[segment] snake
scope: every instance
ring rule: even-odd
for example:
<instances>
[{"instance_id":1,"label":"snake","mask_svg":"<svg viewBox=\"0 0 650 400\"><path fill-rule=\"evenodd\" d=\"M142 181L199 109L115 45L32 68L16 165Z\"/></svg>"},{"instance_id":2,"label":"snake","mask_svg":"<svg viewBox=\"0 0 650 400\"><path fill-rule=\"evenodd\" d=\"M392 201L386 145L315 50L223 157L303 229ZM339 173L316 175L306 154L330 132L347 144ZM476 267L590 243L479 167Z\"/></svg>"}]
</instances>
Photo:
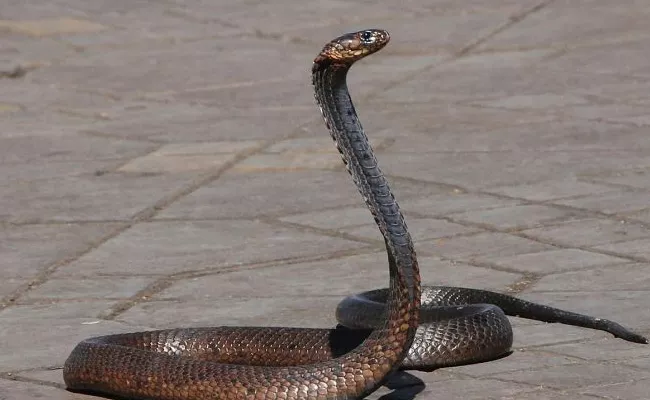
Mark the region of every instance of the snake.
<instances>
[{"instance_id":1,"label":"snake","mask_svg":"<svg viewBox=\"0 0 650 400\"><path fill-rule=\"evenodd\" d=\"M332 328L254 327L206 327L170 329L110 335L86 339L76 345L63 365L63 377L68 390L124 398L167 400L238 399L252 400L321 399L360 399L379 388L392 373L399 369L431 370L436 368L490 360L510 352L513 339L512 329L506 314L550 322L558 322L606 331L631 342L648 343L647 339L612 321L582 315L526 301L501 293L469 288L421 285L418 261L404 217L362 127L347 87L347 73L355 62L382 49L390 40L389 32L379 29L369 29L343 35L327 43L312 64L312 79L316 102L345 165L384 239L389 269L389 287L349 296L338 305L336 315L340 325Z\"/></svg>"}]
</instances>

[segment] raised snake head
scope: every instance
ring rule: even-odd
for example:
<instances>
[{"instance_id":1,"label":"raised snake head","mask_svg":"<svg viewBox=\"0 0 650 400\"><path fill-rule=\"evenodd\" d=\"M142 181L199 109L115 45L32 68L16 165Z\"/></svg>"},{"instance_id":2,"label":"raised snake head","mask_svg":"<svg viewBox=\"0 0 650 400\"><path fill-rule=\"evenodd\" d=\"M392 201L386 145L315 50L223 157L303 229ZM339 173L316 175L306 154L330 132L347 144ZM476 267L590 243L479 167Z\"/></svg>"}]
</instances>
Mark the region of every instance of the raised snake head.
<instances>
[{"instance_id":1,"label":"raised snake head","mask_svg":"<svg viewBox=\"0 0 650 400\"><path fill-rule=\"evenodd\" d=\"M317 64L323 63L344 64L350 65L358 60L383 48L389 42L390 38L388 31L377 29L368 29L362 31L346 34L339 37L326 44L314 61Z\"/></svg>"}]
</instances>

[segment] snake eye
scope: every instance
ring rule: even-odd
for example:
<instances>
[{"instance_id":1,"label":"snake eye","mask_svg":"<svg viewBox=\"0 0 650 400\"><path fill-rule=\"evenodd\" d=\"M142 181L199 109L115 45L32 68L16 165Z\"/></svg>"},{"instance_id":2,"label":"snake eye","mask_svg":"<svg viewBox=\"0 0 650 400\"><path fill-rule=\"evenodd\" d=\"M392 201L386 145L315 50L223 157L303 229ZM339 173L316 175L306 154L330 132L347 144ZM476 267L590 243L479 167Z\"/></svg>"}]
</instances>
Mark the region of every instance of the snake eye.
<instances>
[{"instance_id":1,"label":"snake eye","mask_svg":"<svg viewBox=\"0 0 650 400\"><path fill-rule=\"evenodd\" d=\"M359 36L362 41L366 43L374 43L376 39L376 38L371 31L362 31Z\"/></svg>"}]
</instances>

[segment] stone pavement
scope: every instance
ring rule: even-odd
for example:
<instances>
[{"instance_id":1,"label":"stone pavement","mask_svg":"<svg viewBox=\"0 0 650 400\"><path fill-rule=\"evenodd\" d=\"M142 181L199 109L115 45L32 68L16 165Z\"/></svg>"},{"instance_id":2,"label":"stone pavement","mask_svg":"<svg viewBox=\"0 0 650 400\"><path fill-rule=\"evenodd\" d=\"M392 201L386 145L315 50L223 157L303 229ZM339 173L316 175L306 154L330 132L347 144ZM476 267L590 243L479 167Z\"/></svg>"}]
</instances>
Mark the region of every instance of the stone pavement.
<instances>
[{"instance_id":1,"label":"stone pavement","mask_svg":"<svg viewBox=\"0 0 650 400\"><path fill-rule=\"evenodd\" d=\"M346 294L387 285L383 244L336 154L313 101L309 72L311 61L325 42L345 32L370 27L388 28L394 40L384 51L362 62L351 72L350 87L363 121L413 230L425 282L468 286L514 293L524 298L615 320L650 335L650 113L650 3L646 0L447 0L278 2L195 0L5 0L0 8L0 362L0 400L92 398L63 391L61 365L79 340L93 335L180 326L247 325L332 326L334 305ZM650 346L631 344L597 331L514 319L516 352L506 358L489 363L401 376L389 398L448 399L650 399Z\"/></svg>"}]
</instances>

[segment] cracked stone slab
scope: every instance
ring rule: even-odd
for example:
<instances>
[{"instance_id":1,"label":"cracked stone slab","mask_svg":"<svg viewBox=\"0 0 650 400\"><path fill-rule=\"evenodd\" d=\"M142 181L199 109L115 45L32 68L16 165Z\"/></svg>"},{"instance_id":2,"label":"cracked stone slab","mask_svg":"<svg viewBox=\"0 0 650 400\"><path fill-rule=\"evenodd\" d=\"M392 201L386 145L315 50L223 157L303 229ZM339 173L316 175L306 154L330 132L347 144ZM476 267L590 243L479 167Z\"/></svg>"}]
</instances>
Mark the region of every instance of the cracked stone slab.
<instances>
[{"instance_id":1,"label":"cracked stone slab","mask_svg":"<svg viewBox=\"0 0 650 400\"><path fill-rule=\"evenodd\" d=\"M205 269L214 269L250 263L267 262L291 258L320 255L363 247L358 243L338 238L324 236L289 228L270 225L259 221L230 220L228 221L159 221L138 224L107 242L90 253L84 255L56 273L56 277L88 277L98 274L123 275L160 275ZM249 251L252 247L257 251Z\"/></svg>"},{"instance_id":2,"label":"cracked stone slab","mask_svg":"<svg viewBox=\"0 0 650 400\"><path fill-rule=\"evenodd\" d=\"M611 43L613 47L620 47L620 43L627 39L639 35L643 36L647 34L644 23L648 11L638 3L631 6L603 1L589 1L590 13L584 13L584 9L574 2L564 0L555 2L527 16L525 23L514 25L509 29L498 34L488 42L480 45L478 49L493 50L524 48L576 47L607 43ZM613 61L621 58L610 56Z\"/></svg>"},{"instance_id":3,"label":"cracked stone slab","mask_svg":"<svg viewBox=\"0 0 650 400\"><path fill-rule=\"evenodd\" d=\"M99 321L95 316L108 307L113 303L109 301L84 301L82 302L68 302L40 305L20 305L11 307L0 312L0 335L3 339L0 343L0 364L3 370L9 371L42 367L62 364L76 343L86 338L108 333L121 333L134 330L142 330L142 326L136 327L128 327L114 321ZM21 349L18 353L15 349Z\"/></svg>"},{"instance_id":4,"label":"cracked stone slab","mask_svg":"<svg viewBox=\"0 0 650 400\"><path fill-rule=\"evenodd\" d=\"M462 190L457 189L455 190L450 190L446 193L414 199L408 199L403 202L403 209L410 210L423 214L431 216L441 216L466 211L474 211L494 209L518 204L518 200L503 199L496 197L463 192Z\"/></svg>"},{"instance_id":5,"label":"cracked stone slab","mask_svg":"<svg viewBox=\"0 0 650 400\"><path fill-rule=\"evenodd\" d=\"M650 379L645 379L634 382L607 385L603 385L595 388L589 388L583 392L587 394L602 396L607 396L610 398L623 398L627 400L643 400L647 398L648 388L650 385Z\"/></svg>"},{"instance_id":6,"label":"cracked stone slab","mask_svg":"<svg viewBox=\"0 0 650 400\"><path fill-rule=\"evenodd\" d=\"M554 201L555 203L588 210L596 211L608 214L620 214L631 213L650 208L650 193L648 192L613 192L582 197L577 199L563 200Z\"/></svg>"},{"instance_id":7,"label":"cracked stone slab","mask_svg":"<svg viewBox=\"0 0 650 400\"><path fill-rule=\"evenodd\" d=\"M223 88L225 94L232 93L252 99L266 94L269 100L272 95L265 91L259 91L266 86L263 82L291 80L294 84L282 86L288 91L285 99L289 100L296 92L305 91L304 101L314 104L308 84L299 85L300 77L309 77L303 62L314 57L314 48L303 45L264 41L260 39L242 38L236 41L226 38L219 39L213 38L181 43L157 42L141 43L131 46L111 48L93 47L87 48L82 57L72 57L45 69L32 71L34 79L47 84L52 82L74 88L99 91L108 91L118 96L132 96L143 93L172 95L176 93L190 100L199 100L199 95L192 92L212 94L213 89ZM258 63L250 63L251 58L264 60L264 68L259 68ZM212 98L218 102L227 101L222 98ZM219 65L219 72L215 74L215 65ZM133 93L133 88L137 88L137 93Z\"/></svg>"},{"instance_id":8,"label":"cracked stone slab","mask_svg":"<svg viewBox=\"0 0 650 400\"><path fill-rule=\"evenodd\" d=\"M0 286L0 297L14 295L27 288L31 282L57 263L72 257L86 250L107 235L120 228L120 224L57 224L53 225L46 225L4 226L0 231L0 259L0 278L2 282Z\"/></svg>"},{"instance_id":9,"label":"cracked stone slab","mask_svg":"<svg viewBox=\"0 0 650 400\"><path fill-rule=\"evenodd\" d=\"M600 174L601 175L590 176L591 179L601 182L624 185L642 189L646 189L650 187L650 169L632 169L628 170L618 170Z\"/></svg>"},{"instance_id":10,"label":"cracked stone slab","mask_svg":"<svg viewBox=\"0 0 650 400\"><path fill-rule=\"evenodd\" d=\"M575 364L581 360L564 355L553 355L548 353L518 348L514 352L506 357L486 363L482 363L465 366L454 367L452 371L468 375L474 377L481 377L535 368ZM544 329L543 325L540 329Z\"/></svg>"},{"instance_id":11,"label":"cracked stone slab","mask_svg":"<svg viewBox=\"0 0 650 400\"><path fill-rule=\"evenodd\" d=\"M451 214L450 216L453 220L470 222L475 224L486 225L498 229L518 230L540 226L549 225L556 222L582 218L579 213L560 209L543 205L518 205L518 206L499 208L488 210L482 210Z\"/></svg>"},{"instance_id":12,"label":"cracked stone slab","mask_svg":"<svg viewBox=\"0 0 650 400\"><path fill-rule=\"evenodd\" d=\"M485 189L490 187L527 184L531 182L552 179L569 179L581 174L595 173L599 171L617 168L623 169L643 167L647 167L650 163L644 153L632 150L604 150L596 152L564 151L532 151L481 152L423 153L395 153L388 157L382 157L382 168L392 175L405 176L427 182L434 182L459 186L469 189ZM545 168L538 168L543 164Z\"/></svg>"},{"instance_id":13,"label":"cracked stone slab","mask_svg":"<svg viewBox=\"0 0 650 400\"><path fill-rule=\"evenodd\" d=\"M650 237L650 230L640 225L619 221L600 219L590 219L579 221L570 221L565 223L547 227L536 228L523 231L526 235L536 238L564 245L582 247L580 246L594 247L611 243L633 240L639 238Z\"/></svg>"},{"instance_id":14,"label":"cracked stone slab","mask_svg":"<svg viewBox=\"0 0 650 400\"><path fill-rule=\"evenodd\" d=\"M4 30L16 34L21 34L35 37L76 34L78 33L99 32L107 28L103 25L87 20L72 18L67 18L32 20L0 20L0 30Z\"/></svg>"},{"instance_id":15,"label":"cracked stone slab","mask_svg":"<svg viewBox=\"0 0 650 400\"><path fill-rule=\"evenodd\" d=\"M637 257L645 257L650 259L650 239L641 239L637 240L633 240L624 242L615 243L599 246L593 247L596 249L634 256Z\"/></svg>"},{"instance_id":16,"label":"cracked stone slab","mask_svg":"<svg viewBox=\"0 0 650 400\"><path fill-rule=\"evenodd\" d=\"M140 325L147 324L159 329L183 327L218 326L280 326L322 328L331 328L336 326L334 311L341 298L337 296L314 296L308 299L298 296L285 296L281 297L263 298L249 297L244 299L238 298L223 298L218 300L218 307L215 307L215 300L182 301L155 301L139 304L118 316L117 320L132 325Z\"/></svg>"},{"instance_id":17,"label":"cracked stone slab","mask_svg":"<svg viewBox=\"0 0 650 400\"><path fill-rule=\"evenodd\" d=\"M112 173L102 168L96 168L97 163L88 161L72 168L81 168L80 172L70 172L71 168L58 168L55 164L52 171L38 172L53 175L44 180L26 173L26 168L16 167L15 174L23 179L22 185L4 185L3 195L0 199L0 220L15 223L36 223L46 221L73 222L77 221L128 220L138 213L151 206L152 200L157 201L181 189L190 182L192 177L183 173L173 174ZM44 163L38 162L27 168L44 168ZM0 177L0 187L3 181ZM104 167L109 163L103 162Z\"/></svg>"},{"instance_id":18,"label":"cracked stone slab","mask_svg":"<svg viewBox=\"0 0 650 400\"><path fill-rule=\"evenodd\" d=\"M22 400L39 399L43 398L53 400L83 400L88 398L87 396L80 394L76 394L68 392L63 389L26 382L15 381L0 379L0 394L1 392L4 400Z\"/></svg>"},{"instance_id":19,"label":"cracked stone slab","mask_svg":"<svg viewBox=\"0 0 650 400\"><path fill-rule=\"evenodd\" d=\"M647 346L640 346L637 344L628 342L621 340L612 340L609 338L594 341L562 344L544 347L544 350L558 354L561 354L585 360L627 362L636 359L650 357L650 348ZM596 347L599 351L595 351Z\"/></svg>"},{"instance_id":20,"label":"cracked stone slab","mask_svg":"<svg viewBox=\"0 0 650 400\"><path fill-rule=\"evenodd\" d=\"M552 249L551 246L523 238L502 233L485 232L472 235L459 237L445 238L422 242L419 247L421 251L432 253L457 260L474 261L484 261L489 258L511 256L519 254L533 253Z\"/></svg>"},{"instance_id":21,"label":"cracked stone slab","mask_svg":"<svg viewBox=\"0 0 650 400\"><path fill-rule=\"evenodd\" d=\"M4 138L0 136L0 164L9 163L49 162L68 161L90 161L126 159L139 156L144 153L155 149L156 145L149 143L136 142L124 139L93 136L80 134L76 135L64 135L53 137L43 135L33 136L23 136Z\"/></svg>"},{"instance_id":22,"label":"cracked stone slab","mask_svg":"<svg viewBox=\"0 0 650 400\"><path fill-rule=\"evenodd\" d=\"M611 187L581 181L574 179L559 180L553 179L535 183L512 186L499 187L490 189L488 191L512 197L535 201L545 201L589 195L595 195L612 191Z\"/></svg>"},{"instance_id":23,"label":"cracked stone slab","mask_svg":"<svg viewBox=\"0 0 650 400\"><path fill-rule=\"evenodd\" d=\"M51 279L22 296L20 301L24 302L50 300L79 300L83 301L101 299L109 300L113 299L130 298L155 280L153 278L137 277L101 277L95 276L91 278L76 279L71 277L66 277L62 279Z\"/></svg>"},{"instance_id":24,"label":"cracked stone slab","mask_svg":"<svg viewBox=\"0 0 650 400\"><path fill-rule=\"evenodd\" d=\"M617 365L585 364L573 364L571 365L553 366L548 368L528 371L521 371L509 372L502 378L510 381L519 382L558 389L570 389L575 390L579 387L581 391L590 386L598 386L606 384L623 383L629 382L631 377L638 379L647 378L650 373L636 370L628 367Z\"/></svg>"},{"instance_id":25,"label":"cracked stone slab","mask_svg":"<svg viewBox=\"0 0 650 400\"><path fill-rule=\"evenodd\" d=\"M426 399L434 399L443 398L438 395L443 393L445 397L457 399L480 400L486 399L485 394L489 393L490 399L499 399L529 390L531 388L529 385L492 379L478 379L470 378L460 379L447 379L439 381L435 381L431 384L426 386L417 396ZM424 374L417 373L412 374L428 382L432 380ZM368 398L377 399L380 393L374 393Z\"/></svg>"},{"instance_id":26,"label":"cracked stone slab","mask_svg":"<svg viewBox=\"0 0 650 400\"><path fill-rule=\"evenodd\" d=\"M345 296L364 291L388 286L388 266L385 252L365 254L306 263L301 263L286 265L281 262L272 267L256 268L180 280L173 283L169 288L154 296L155 299L170 300L201 300L218 302L221 298L236 299L258 298L262 301L267 298L280 297L290 294L308 301L311 297L326 296L334 296L340 300ZM434 257L419 257L423 285L466 286L487 289L500 290L520 278L516 274L489 270L458 263L440 260ZM290 280L286 279L288 275L296 278ZM314 308L321 307L316 304Z\"/></svg>"},{"instance_id":27,"label":"cracked stone slab","mask_svg":"<svg viewBox=\"0 0 650 400\"><path fill-rule=\"evenodd\" d=\"M224 109L169 101L173 104L139 102L127 109L101 107L86 109L73 107L72 111L92 116L101 113L109 119L92 124L92 129L108 135L145 140L180 143L214 141L275 140L285 137L294 132L298 132L305 123L314 120L318 117L318 111L315 105L296 107L262 107L241 109L231 108ZM326 136L323 131L320 136Z\"/></svg>"},{"instance_id":28,"label":"cracked stone slab","mask_svg":"<svg viewBox=\"0 0 650 400\"><path fill-rule=\"evenodd\" d=\"M579 271L571 271L543 277L535 284L534 291L602 291L647 290L650 285L650 277L645 278L644 273L648 268L647 264L629 263L628 264L608 266Z\"/></svg>"},{"instance_id":29,"label":"cracked stone slab","mask_svg":"<svg viewBox=\"0 0 650 400\"><path fill-rule=\"evenodd\" d=\"M555 249L547 251L503 257L487 258L485 261L510 269L519 271L523 273L545 274L555 274L560 272L608 266L630 262L630 260L582 250L568 248L570 249Z\"/></svg>"},{"instance_id":30,"label":"cracked stone slab","mask_svg":"<svg viewBox=\"0 0 650 400\"><path fill-rule=\"evenodd\" d=\"M192 144L167 144L150 153L132 160L118 168L117 171L122 172L150 174L213 170L217 170L234 161L238 155L254 149L261 144L256 141L246 141L244 142L208 142Z\"/></svg>"}]
</instances>

